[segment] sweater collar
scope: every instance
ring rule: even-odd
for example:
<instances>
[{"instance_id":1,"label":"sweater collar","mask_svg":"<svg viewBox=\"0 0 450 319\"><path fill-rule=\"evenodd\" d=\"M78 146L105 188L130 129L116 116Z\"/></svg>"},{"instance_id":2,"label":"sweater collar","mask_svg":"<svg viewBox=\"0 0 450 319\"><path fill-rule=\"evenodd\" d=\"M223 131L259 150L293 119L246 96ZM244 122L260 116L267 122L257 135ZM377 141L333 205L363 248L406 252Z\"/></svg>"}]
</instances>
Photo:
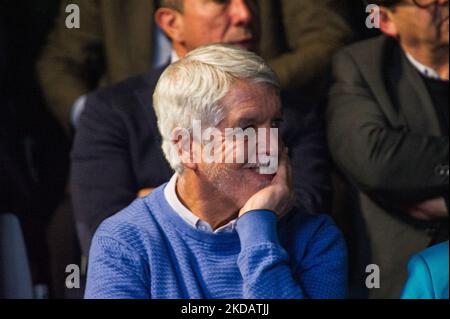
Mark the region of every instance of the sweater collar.
<instances>
[{"instance_id":1,"label":"sweater collar","mask_svg":"<svg viewBox=\"0 0 450 319\"><path fill-rule=\"evenodd\" d=\"M231 233L235 231L236 219L232 221L226 225L214 231L210 225L191 212L186 206L182 204L176 192L176 183L178 178L178 174L174 174L169 182L164 189L164 194L165 198L173 210L188 224L194 228L201 231L211 233Z\"/></svg>"}]
</instances>

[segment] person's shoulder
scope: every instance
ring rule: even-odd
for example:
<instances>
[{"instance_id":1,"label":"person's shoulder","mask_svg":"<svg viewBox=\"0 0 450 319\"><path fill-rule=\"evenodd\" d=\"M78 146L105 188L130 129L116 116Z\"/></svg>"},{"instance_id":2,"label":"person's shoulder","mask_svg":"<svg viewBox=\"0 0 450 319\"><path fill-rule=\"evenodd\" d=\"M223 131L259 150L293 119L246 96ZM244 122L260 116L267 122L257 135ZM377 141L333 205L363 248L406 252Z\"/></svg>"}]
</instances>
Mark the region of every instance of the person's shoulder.
<instances>
[{"instance_id":1,"label":"person's shoulder","mask_svg":"<svg viewBox=\"0 0 450 319\"><path fill-rule=\"evenodd\" d=\"M142 229L144 225L148 223L149 212L147 207L145 204L143 199L139 198L132 202L129 206L123 209L112 216L104 220L97 230L97 234L98 233L115 237L119 237L126 236L126 235L130 229L132 233L138 232Z\"/></svg>"},{"instance_id":2,"label":"person's shoulder","mask_svg":"<svg viewBox=\"0 0 450 319\"><path fill-rule=\"evenodd\" d=\"M157 228L151 212L143 199L139 198L134 201L130 205L119 212L103 221L100 225L95 233L93 241L100 241L106 238L114 241L121 245L129 248L134 251L145 251L148 240Z\"/></svg>"},{"instance_id":3,"label":"person's shoulder","mask_svg":"<svg viewBox=\"0 0 450 319\"><path fill-rule=\"evenodd\" d=\"M97 100L101 100L105 102L110 102L111 105L118 104L122 101L129 100L135 90L145 85L149 74L140 74L142 75L135 76L114 84L106 87L100 88L94 91L87 96L87 101Z\"/></svg>"},{"instance_id":4,"label":"person's shoulder","mask_svg":"<svg viewBox=\"0 0 450 319\"><path fill-rule=\"evenodd\" d=\"M159 231L158 220L155 216L156 205L149 205L159 202L165 186L165 184L156 189L149 195L143 198L139 198L135 200L127 207L102 222L96 232L96 236L105 236L128 242L135 240L143 241L145 239L152 237L155 232Z\"/></svg>"},{"instance_id":5,"label":"person's shoulder","mask_svg":"<svg viewBox=\"0 0 450 319\"><path fill-rule=\"evenodd\" d=\"M370 56L370 53L376 50L381 48L391 41L391 38L384 35L378 36L356 42L344 47L338 51L337 55L341 54L348 54L354 56Z\"/></svg>"},{"instance_id":6,"label":"person's shoulder","mask_svg":"<svg viewBox=\"0 0 450 319\"><path fill-rule=\"evenodd\" d=\"M396 45L396 40L384 35L379 36L356 42L345 47L337 51L333 58L333 66L336 68L341 66L347 68L352 64L358 66L362 69L376 65L381 62L384 58L386 51L390 51L392 47Z\"/></svg>"},{"instance_id":7,"label":"person's shoulder","mask_svg":"<svg viewBox=\"0 0 450 319\"><path fill-rule=\"evenodd\" d=\"M442 269L448 270L449 262L449 241L433 246L420 253L415 256L417 258L412 258L412 263L421 264L417 261L420 259L424 262L429 270L433 272L437 270L438 271Z\"/></svg>"},{"instance_id":8,"label":"person's shoulder","mask_svg":"<svg viewBox=\"0 0 450 319\"><path fill-rule=\"evenodd\" d=\"M131 109L134 107L139 106L140 101L138 101L136 93L140 94L144 94L146 99L151 99L152 94L161 74L165 68L161 67L162 68L155 68L146 73L131 77L122 81L106 87L100 88L94 91L87 96L87 103L91 107L102 104L114 108L123 108L127 110Z\"/></svg>"}]
</instances>

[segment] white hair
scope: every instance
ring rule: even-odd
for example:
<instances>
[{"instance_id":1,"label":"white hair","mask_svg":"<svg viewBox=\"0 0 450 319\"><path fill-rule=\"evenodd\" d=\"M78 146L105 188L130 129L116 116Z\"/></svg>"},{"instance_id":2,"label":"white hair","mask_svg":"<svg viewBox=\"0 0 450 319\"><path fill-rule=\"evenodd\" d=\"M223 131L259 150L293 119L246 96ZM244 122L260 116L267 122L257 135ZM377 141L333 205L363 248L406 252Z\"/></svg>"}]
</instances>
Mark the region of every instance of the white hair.
<instances>
[{"instance_id":1,"label":"white hair","mask_svg":"<svg viewBox=\"0 0 450 319\"><path fill-rule=\"evenodd\" d=\"M261 57L253 53L234 46L214 44L199 48L191 52L182 59L168 67L159 79L153 97L153 103L158 120L158 127L162 137L162 148L165 155L172 168L178 173L182 173L184 168L176 147L172 139L172 132L177 128L183 128L191 131L193 121L198 120L204 125L215 128L224 118L222 100L229 91L233 83L237 80L251 81L253 83L263 83L271 85L279 89L280 85L277 77Z\"/></svg>"}]
</instances>

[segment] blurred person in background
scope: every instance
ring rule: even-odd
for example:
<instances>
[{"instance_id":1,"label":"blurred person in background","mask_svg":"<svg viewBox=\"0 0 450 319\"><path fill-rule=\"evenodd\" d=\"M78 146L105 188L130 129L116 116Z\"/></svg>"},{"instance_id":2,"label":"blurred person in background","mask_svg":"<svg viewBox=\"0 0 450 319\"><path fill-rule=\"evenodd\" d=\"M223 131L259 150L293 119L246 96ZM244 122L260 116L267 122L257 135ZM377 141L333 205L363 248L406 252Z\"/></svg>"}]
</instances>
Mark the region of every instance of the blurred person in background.
<instances>
[{"instance_id":1,"label":"blurred person in background","mask_svg":"<svg viewBox=\"0 0 450 319\"><path fill-rule=\"evenodd\" d=\"M380 267L380 286L369 291L372 298L399 298L406 277L407 262L415 254L430 246L448 239L449 145L449 115L448 111L449 85L449 11L448 0L373 0L379 6L380 28L384 35L358 43L342 50L334 59L333 66L334 84L330 93L327 119L329 144L333 158L349 182L349 188L353 190L352 215L352 233L350 238L351 279L356 297L363 297L369 292L366 283L366 267L371 263Z\"/></svg>"},{"instance_id":2,"label":"blurred person in background","mask_svg":"<svg viewBox=\"0 0 450 319\"><path fill-rule=\"evenodd\" d=\"M65 185L67 181L69 144L62 129L45 107L35 71L36 61L59 5L59 0L47 0L43 1L2 1L0 5L1 43L3 68L0 75L2 81L0 107L0 211L12 213L18 216L22 226L31 265L33 284L42 288L35 296L44 298L52 288L51 267L54 255L49 248L47 232L56 208L62 200ZM63 242L62 235L52 240L50 244L63 244L66 252L72 251L70 247L76 243L73 239L67 246ZM64 262L71 263L73 258Z\"/></svg>"},{"instance_id":3,"label":"blurred person in background","mask_svg":"<svg viewBox=\"0 0 450 319\"><path fill-rule=\"evenodd\" d=\"M62 2L61 12L49 37L47 46L39 60L38 66L40 81L44 90L48 106L56 116L61 124L69 131L83 110L85 99L84 95L100 86L111 85L125 79L148 71L152 68L166 64L171 55L171 44L154 22L154 14L158 7L160 1L146 0L128 0L108 1L75 0ZM338 0L326 0L316 1L304 0L290 1L258 0L261 19L262 34L259 51L279 75L283 88L303 88L305 93L315 96L320 90L323 77L329 65L331 55L351 38L351 30L344 18L345 2ZM65 22L68 15L65 11L67 4L78 4L80 11L80 29L67 29ZM231 1L216 1L208 1L217 4L226 4ZM188 4L195 0L188 0Z\"/></svg>"},{"instance_id":4,"label":"blurred person in background","mask_svg":"<svg viewBox=\"0 0 450 319\"><path fill-rule=\"evenodd\" d=\"M408 265L408 278L401 296L402 299L449 299L449 243L447 240L446 242L433 246L418 254L412 257Z\"/></svg>"}]
</instances>

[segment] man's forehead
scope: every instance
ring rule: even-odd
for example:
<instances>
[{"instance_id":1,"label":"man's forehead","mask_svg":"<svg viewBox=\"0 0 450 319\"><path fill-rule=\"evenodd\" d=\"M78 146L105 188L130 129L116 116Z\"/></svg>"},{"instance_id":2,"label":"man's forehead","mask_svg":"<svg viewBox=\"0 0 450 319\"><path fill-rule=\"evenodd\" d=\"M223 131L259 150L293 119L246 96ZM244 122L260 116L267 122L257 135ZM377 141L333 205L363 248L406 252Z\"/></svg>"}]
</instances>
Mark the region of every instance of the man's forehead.
<instances>
[{"instance_id":1,"label":"man's forehead","mask_svg":"<svg viewBox=\"0 0 450 319\"><path fill-rule=\"evenodd\" d=\"M224 99L227 102L238 102L243 103L248 102L252 102L256 100L267 99L271 100L271 103L275 99L279 99L279 91L274 85L267 83L258 83L250 81L242 80L237 80L231 85L229 90Z\"/></svg>"},{"instance_id":2,"label":"man's forehead","mask_svg":"<svg viewBox=\"0 0 450 319\"><path fill-rule=\"evenodd\" d=\"M239 81L233 85L223 100L223 107L234 117L259 117L269 115L266 113L270 113L274 116L279 113L281 113L281 101L278 89L272 85L263 83L255 83L244 81Z\"/></svg>"}]
</instances>

